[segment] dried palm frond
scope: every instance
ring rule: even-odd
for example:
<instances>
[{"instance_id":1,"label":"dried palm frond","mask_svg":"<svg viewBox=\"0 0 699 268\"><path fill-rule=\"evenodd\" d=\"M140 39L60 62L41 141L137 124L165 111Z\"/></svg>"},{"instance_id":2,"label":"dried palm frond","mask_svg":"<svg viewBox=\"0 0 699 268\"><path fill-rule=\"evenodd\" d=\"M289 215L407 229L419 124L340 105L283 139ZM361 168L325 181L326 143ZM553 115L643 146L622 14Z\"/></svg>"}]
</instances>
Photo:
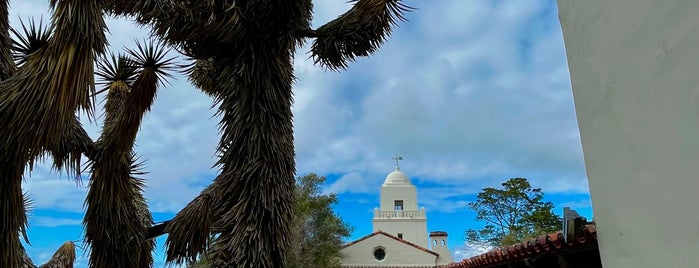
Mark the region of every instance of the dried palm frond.
<instances>
[{"instance_id":1,"label":"dried palm frond","mask_svg":"<svg viewBox=\"0 0 699 268\"><path fill-rule=\"evenodd\" d=\"M189 75L189 80L196 86L206 94L210 96L215 96L219 91L217 88L218 77L216 77L217 72L214 68L213 58L209 58L207 59L203 59L195 60L193 65L185 70L185 74Z\"/></svg>"},{"instance_id":2,"label":"dried palm frond","mask_svg":"<svg viewBox=\"0 0 699 268\"><path fill-rule=\"evenodd\" d=\"M90 259L89 263L90 267L152 267L152 261L151 253L153 246L152 241L146 241L145 236L148 228L152 222L145 200L142 194L143 183L141 179L132 176L134 169L139 167L134 161L135 157L131 154L119 156L104 152L100 152L100 157L93 164L90 186L86 200L86 213L83 221L85 225L85 240L91 247Z\"/></svg>"},{"instance_id":3,"label":"dried palm frond","mask_svg":"<svg viewBox=\"0 0 699 268\"><path fill-rule=\"evenodd\" d=\"M214 267L283 267L290 242L289 238L292 212L294 172L293 134L291 118L291 84L293 80L291 69L291 53L280 55L276 51L293 52L296 43L292 40L280 40L273 42L266 40L258 42L253 42L232 62L220 62L219 80L217 99L221 116L221 141L218 148L221 156L218 162L221 172L212 185L211 192L221 202L217 202L214 226L220 234L216 241L216 247L210 253Z\"/></svg>"},{"instance_id":4,"label":"dried palm frond","mask_svg":"<svg viewBox=\"0 0 699 268\"><path fill-rule=\"evenodd\" d=\"M317 37L310 49L315 62L333 70L343 69L347 68L349 62L354 61L357 57L366 56L375 52L390 34L392 27L395 27L398 21L405 21L404 13L413 9L404 4L399 0L352 0L355 4L351 9L334 20L327 23L316 30Z\"/></svg>"},{"instance_id":5,"label":"dried palm frond","mask_svg":"<svg viewBox=\"0 0 699 268\"><path fill-rule=\"evenodd\" d=\"M93 1L61 1L56 4L51 28L53 33L46 48L33 53L17 71L15 75L0 83L0 123L3 127L0 131L0 136L5 137L0 143L0 158L9 159L17 159L22 163L33 164L35 157L40 156L45 149L59 143L67 128L72 127L76 109L81 106L85 108L91 107L88 96L93 87L93 69L94 57L103 50L106 43L104 22L98 5ZM20 180L21 176L12 179Z\"/></svg>"},{"instance_id":6,"label":"dried palm frond","mask_svg":"<svg viewBox=\"0 0 699 268\"><path fill-rule=\"evenodd\" d=\"M23 32L19 32L14 29L10 29L15 38L12 42L13 58L17 66L21 66L26 63L30 55L48 46L50 35L48 28L44 26L42 20L39 21L38 26L34 20L30 20L28 25L25 25L24 21L20 20L20 24Z\"/></svg>"},{"instance_id":7,"label":"dried palm frond","mask_svg":"<svg viewBox=\"0 0 699 268\"><path fill-rule=\"evenodd\" d=\"M167 254L167 261L180 264L196 261L197 257L202 255L209 246L211 241L212 224L215 220L215 215L214 210L216 205L211 194L211 186L203 190L201 194L193 200L170 221L164 231L169 234L166 242Z\"/></svg>"},{"instance_id":8,"label":"dried palm frond","mask_svg":"<svg viewBox=\"0 0 699 268\"><path fill-rule=\"evenodd\" d=\"M89 147L90 140L76 121L74 113L79 106L90 110L89 92L94 91L93 66L95 56L102 52L106 43L105 26L99 6L93 1L54 1L54 13L52 19L50 38L41 25L37 26L32 22L29 27L23 27L27 37L14 44L16 49L30 56L20 58L21 63L15 75L0 83L0 123L3 127L0 131L0 136L5 137L0 143L0 158L16 160L23 168L28 162L30 171L37 157L44 155L45 150L52 150L57 161L54 166L61 168L67 163L71 166L76 174L80 171L78 147ZM13 177L3 177L3 179L21 181L22 177L21 173ZM20 218L19 215L0 215L1 217ZM11 263L0 263L0 266L16 266ZM16 32L16 36L23 36Z\"/></svg>"},{"instance_id":9,"label":"dried palm frond","mask_svg":"<svg viewBox=\"0 0 699 268\"><path fill-rule=\"evenodd\" d=\"M10 35L9 15L8 0L0 0L0 81L5 80L15 73L16 66L15 65L12 58L12 54L11 50L12 46L12 41Z\"/></svg>"},{"instance_id":10,"label":"dried palm frond","mask_svg":"<svg viewBox=\"0 0 699 268\"><path fill-rule=\"evenodd\" d=\"M67 241L56 251L48 262L40 266L39 268L72 268L74 264L76 257L76 253L75 244L71 241Z\"/></svg>"},{"instance_id":11,"label":"dried palm frond","mask_svg":"<svg viewBox=\"0 0 699 268\"><path fill-rule=\"evenodd\" d=\"M76 179L76 182L80 183L80 174L82 170L81 165L81 159L83 154L89 157L93 157L96 149L93 141L82 126L82 124L76 116L74 120L70 122L58 144L49 145L46 149L50 152L53 158L53 168L59 171L65 169L70 176Z\"/></svg>"}]
</instances>

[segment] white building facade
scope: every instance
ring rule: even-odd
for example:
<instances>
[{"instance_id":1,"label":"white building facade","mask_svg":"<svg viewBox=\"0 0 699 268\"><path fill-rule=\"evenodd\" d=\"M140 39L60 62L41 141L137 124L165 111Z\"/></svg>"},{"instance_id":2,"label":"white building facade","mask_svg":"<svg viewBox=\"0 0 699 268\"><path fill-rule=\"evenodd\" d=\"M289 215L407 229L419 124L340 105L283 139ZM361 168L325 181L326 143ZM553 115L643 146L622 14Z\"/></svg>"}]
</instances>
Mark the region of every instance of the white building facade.
<instances>
[{"instance_id":1,"label":"white building facade","mask_svg":"<svg viewBox=\"0 0 699 268\"><path fill-rule=\"evenodd\" d=\"M453 260L448 248L446 232L432 232L428 237L427 228L427 220L425 209L418 207L417 196L417 189L397 165L396 169L387 176L380 190L380 206L374 209L373 224L373 232L363 237L344 245L340 252L342 256L342 267L434 267L451 263Z\"/></svg>"},{"instance_id":2,"label":"white building facade","mask_svg":"<svg viewBox=\"0 0 699 268\"><path fill-rule=\"evenodd\" d=\"M602 263L605 268L650 267L699 267L699 123L699 1L671 0L622 0L610 1L588 0L558 0L559 15L565 43L590 190L597 228Z\"/></svg>"}]
</instances>

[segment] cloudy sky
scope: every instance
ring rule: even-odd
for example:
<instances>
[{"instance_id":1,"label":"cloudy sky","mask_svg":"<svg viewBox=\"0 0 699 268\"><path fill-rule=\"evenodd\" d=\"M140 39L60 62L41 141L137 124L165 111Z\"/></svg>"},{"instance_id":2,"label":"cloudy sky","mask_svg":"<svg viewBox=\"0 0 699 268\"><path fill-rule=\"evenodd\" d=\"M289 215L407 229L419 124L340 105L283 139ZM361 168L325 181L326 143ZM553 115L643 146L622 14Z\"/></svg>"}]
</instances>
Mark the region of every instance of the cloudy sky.
<instances>
[{"instance_id":1,"label":"cloudy sky","mask_svg":"<svg viewBox=\"0 0 699 268\"><path fill-rule=\"evenodd\" d=\"M449 245L458 260L473 251L464 248L464 229L481 227L467 205L483 187L495 187L511 177L525 177L546 193L547 200L554 202L559 214L566 205L592 219L591 207L562 36L554 0L446 0L428 1L404 0L418 10L406 15L410 22L401 24L377 54L351 64L347 71L333 72L314 66L305 47L298 52L295 63L296 77L294 115L298 175L314 172L329 178L323 191L337 193L340 197L335 211L355 229L348 241L370 233L373 207L378 207L380 185L395 165L391 159L396 154L404 157L400 167L418 187L419 205L427 209L429 229L449 231ZM218 139L212 101L181 77L176 77L167 88L161 90L152 110L146 117L137 141L137 152L146 160L147 180L146 195L157 222L169 219L211 181L216 171L211 168ZM65 175L52 172L46 163L27 175L24 186L34 200L30 216L30 256L42 264L64 240L82 240L83 203L86 191ZM109 19L110 45L115 52L146 37L149 32L124 19ZM19 21L32 17L48 20L50 13L47 0L13 0L11 4L12 25L19 28ZM345 0L316 0L313 26L318 27L351 7ZM95 138L101 122L85 122L87 128ZM162 247L160 243L156 267L163 267ZM79 254L79 268L86 265L84 254Z\"/></svg>"}]
</instances>

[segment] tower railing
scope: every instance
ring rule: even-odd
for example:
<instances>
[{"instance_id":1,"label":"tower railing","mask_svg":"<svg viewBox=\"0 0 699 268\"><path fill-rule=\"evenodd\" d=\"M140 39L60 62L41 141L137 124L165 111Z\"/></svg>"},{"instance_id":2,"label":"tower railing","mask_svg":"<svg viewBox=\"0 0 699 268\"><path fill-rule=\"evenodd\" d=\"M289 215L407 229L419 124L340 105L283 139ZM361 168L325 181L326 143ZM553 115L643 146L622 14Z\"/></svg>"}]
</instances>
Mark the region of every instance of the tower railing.
<instances>
[{"instance_id":1,"label":"tower railing","mask_svg":"<svg viewBox=\"0 0 699 268\"><path fill-rule=\"evenodd\" d=\"M423 208L416 210L379 210L377 207L374 211L374 218L393 219L391 218L404 219L409 219L413 218L417 219L421 219L426 217L425 209Z\"/></svg>"}]
</instances>

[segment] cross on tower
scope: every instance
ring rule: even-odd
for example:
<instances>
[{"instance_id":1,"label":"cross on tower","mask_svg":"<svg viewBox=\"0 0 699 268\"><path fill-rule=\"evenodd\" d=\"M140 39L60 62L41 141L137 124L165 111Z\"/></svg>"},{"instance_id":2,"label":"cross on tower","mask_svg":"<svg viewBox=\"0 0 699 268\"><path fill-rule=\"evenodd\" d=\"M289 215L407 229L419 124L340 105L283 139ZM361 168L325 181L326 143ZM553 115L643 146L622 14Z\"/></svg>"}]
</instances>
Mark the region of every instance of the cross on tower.
<instances>
[{"instance_id":1,"label":"cross on tower","mask_svg":"<svg viewBox=\"0 0 699 268\"><path fill-rule=\"evenodd\" d=\"M399 168L399 161L403 160L403 157L398 155L397 155L391 159L395 160L395 166L398 171Z\"/></svg>"}]
</instances>

